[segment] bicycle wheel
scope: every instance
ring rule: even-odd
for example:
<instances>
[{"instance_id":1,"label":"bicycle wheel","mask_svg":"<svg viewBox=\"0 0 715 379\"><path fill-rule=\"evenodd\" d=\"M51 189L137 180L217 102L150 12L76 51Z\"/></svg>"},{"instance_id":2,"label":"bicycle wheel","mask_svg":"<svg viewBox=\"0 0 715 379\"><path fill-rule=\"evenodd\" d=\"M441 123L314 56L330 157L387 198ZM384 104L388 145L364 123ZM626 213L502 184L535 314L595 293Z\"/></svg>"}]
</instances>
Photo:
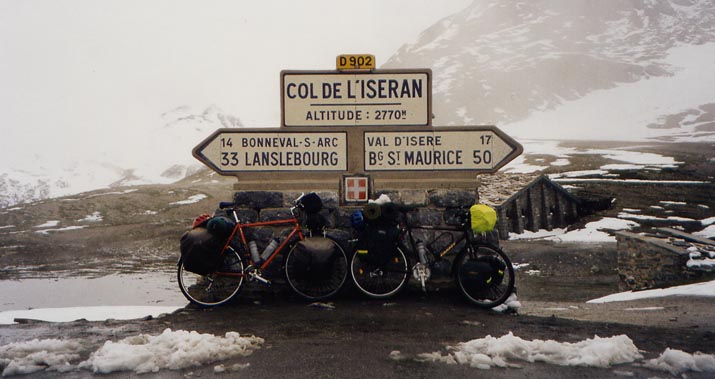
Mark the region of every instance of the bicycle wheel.
<instances>
[{"instance_id":1,"label":"bicycle wheel","mask_svg":"<svg viewBox=\"0 0 715 379\"><path fill-rule=\"evenodd\" d=\"M179 261L178 270L178 281L180 289L186 298L192 303L204 307L218 306L229 302L240 290L244 281L244 266L241 257L234 249L229 246L225 253L224 259L220 268L214 272L204 276L193 273L185 270L183 263L183 259Z\"/></svg>"},{"instance_id":2,"label":"bicycle wheel","mask_svg":"<svg viewBox=\"0 0 715 379\"><path fill-rule=\"evenodd\" d=\"M391 297L400 291L408 281L409 277L408 263L405 255L398 246L393 252L393 256L385 264L375 264L369 261L365 256L361 256L357 251L353 254L350 267L351 276L356 287L363 293L369 297L377 299L381 299Z\"/></svg>"},{"instance_id":3,"label":"bicycle wheel","mask_svg":"<svg viewBox=\"0 0 715 379\"><path fill-rule=\"evenodd\" d=\"M342 288L347 276L347 257L343 249L338 242L328 237L310 237L294 244L286 256L284 265L287 282L296 293L309 300L320 300L333 296Z\"/></svg>"},{"instance_id":4,"label":"bicycle wheel","mask_svg":"<svg viewBox=\"0 0 715 379\"><path fill-rule=\"evenodd\" d=\"M480 307L487 308L492 308L504 303L513 292L515 283L514 269L511 262L504 252L497 247L485 244L475 244L464 249L456 256L454 264L456 281L461 291L469 301Z\"/></svg>"}]
</instances>

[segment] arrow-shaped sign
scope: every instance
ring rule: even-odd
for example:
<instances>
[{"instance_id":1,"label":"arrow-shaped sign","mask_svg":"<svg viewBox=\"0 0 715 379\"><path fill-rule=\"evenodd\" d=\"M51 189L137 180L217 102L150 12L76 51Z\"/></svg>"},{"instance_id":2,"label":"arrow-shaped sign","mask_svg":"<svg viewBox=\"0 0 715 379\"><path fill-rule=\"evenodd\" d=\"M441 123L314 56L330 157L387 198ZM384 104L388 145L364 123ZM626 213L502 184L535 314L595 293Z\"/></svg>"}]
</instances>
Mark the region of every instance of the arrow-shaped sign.
<instances>
[{"instance_id":1,"label":"arrow-shaped sign","mask_svg":"<svg viewBox=\"0 0 715 379\"><path fill-rule=\"evenodd\" d=\"M431 130L390 132L372 131L364 133L364 171L422 171L461 170L492 174L522 153L523 147L494 126L458 127L457 128L437 127Z\"/></svg>"},{"instance_id":2,"label":"arrow-shaped sign","mask_svg":"<svg viewBox=\"0 0 715 379\"><path fill-rule=\"evenodd\" d=\"M271 131L267 129L248 130L244 129L219 129L193 149L193 156L221 175L232 175L242 172L285 171L347 171L347 132L299 132Z\"/></svg>"}]
</instances>

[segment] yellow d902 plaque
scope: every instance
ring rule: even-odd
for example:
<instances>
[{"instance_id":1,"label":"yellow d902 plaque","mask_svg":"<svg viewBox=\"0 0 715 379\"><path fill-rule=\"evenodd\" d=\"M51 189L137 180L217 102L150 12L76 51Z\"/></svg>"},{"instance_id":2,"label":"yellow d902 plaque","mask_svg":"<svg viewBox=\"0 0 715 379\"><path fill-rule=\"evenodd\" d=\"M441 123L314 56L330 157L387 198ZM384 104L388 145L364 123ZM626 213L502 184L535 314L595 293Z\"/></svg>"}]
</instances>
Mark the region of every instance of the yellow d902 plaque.
<instances>
[{"instance_id":1,"label":"yellow d902 plaque","mask_svg":"<svg viewBox=\"0 0 715 379\"><path fill-rule=\"evenodd\" d=\"M367 69L374 70L376 66L375 61L374 55L366 54L357 54L355 55L339 55L336 59L336 64L337 70Z\"/></svg>"}]
</instances>

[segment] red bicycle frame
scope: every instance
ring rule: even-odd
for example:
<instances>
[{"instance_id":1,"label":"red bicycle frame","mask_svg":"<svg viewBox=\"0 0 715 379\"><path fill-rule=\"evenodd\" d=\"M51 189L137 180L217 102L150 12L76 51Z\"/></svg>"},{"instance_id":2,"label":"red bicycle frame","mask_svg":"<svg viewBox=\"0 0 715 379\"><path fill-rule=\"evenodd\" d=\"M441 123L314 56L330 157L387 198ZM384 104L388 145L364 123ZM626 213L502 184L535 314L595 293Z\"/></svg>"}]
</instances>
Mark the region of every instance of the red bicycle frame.
<instances>
[{"instance_id":1,"label":"red bicycle frame","mask_svg":"<svg viewBox=\"0 0 715 379\"><path fill-rule=\"evenodd\" d=\"M234 228L222 250L222 254L225 254L226 249L228 248L234 237L238 232L245 251L249 251L248 242L245 235L244 229L255 227L270 226L293 225L293 229L290 233L261 265L259 268L262 270L269 266L274 259L291 240L296 235L300 241L305 238L300 226L298 219L295 216L289 219L282 219L278 220L244 223L237 222Z\"/></svg>"}]
</instances>

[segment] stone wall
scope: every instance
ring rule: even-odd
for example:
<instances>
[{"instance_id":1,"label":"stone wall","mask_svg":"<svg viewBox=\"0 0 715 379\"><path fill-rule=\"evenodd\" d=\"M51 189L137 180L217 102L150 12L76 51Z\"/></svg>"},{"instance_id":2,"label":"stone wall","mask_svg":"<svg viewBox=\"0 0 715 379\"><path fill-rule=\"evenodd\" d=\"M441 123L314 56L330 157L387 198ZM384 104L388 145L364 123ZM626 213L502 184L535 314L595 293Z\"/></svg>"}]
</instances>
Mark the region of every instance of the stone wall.
<instances>
[{"instance_id":1,"label":"stone wall","mask_svg":"<svg viewBox=\"0 0 715 379\"><path fill-rule=\"evenodd\" d=\"M434 190L391 190L377 191L375 198L385 193L393 202L415 208L406 214L409 225L457 225L457 220L455 214L459 206L471 206L476 200L476 191L438 189ZM267 221L290 217L290 209L302 192L286 191L241 191L234 194L238 217L244 222ZM316 191L323 201L323 208L319 214L326 224L327 234L344 243L352 236L350 217L354 211L362 209L362 205L340 205L338 193L333 191ZM274 237L278 237L289 231L290 227L263 227L254 229L249 237L256 241L260 251ZM426 241L437 239L433 249L439 249L449 243L448 237L438 238L442 232L420 231L416 236ZM490 240L498 242L495 236L491 234Z\"/></svg>"},{"instance_id":2,"label":"stone wall","mask_svg":"<svg viewBox=\"0 0 715 379\"><path fill-rule=\"evenodd\" d=\"M691 281L698 275L687 268L689 257L688 251L668 243L663 239L640 235L628 232L617 232L618 268L622 289L635 290L654 288L660 288L693 282Z\"/></svg>"}]
</instances>

